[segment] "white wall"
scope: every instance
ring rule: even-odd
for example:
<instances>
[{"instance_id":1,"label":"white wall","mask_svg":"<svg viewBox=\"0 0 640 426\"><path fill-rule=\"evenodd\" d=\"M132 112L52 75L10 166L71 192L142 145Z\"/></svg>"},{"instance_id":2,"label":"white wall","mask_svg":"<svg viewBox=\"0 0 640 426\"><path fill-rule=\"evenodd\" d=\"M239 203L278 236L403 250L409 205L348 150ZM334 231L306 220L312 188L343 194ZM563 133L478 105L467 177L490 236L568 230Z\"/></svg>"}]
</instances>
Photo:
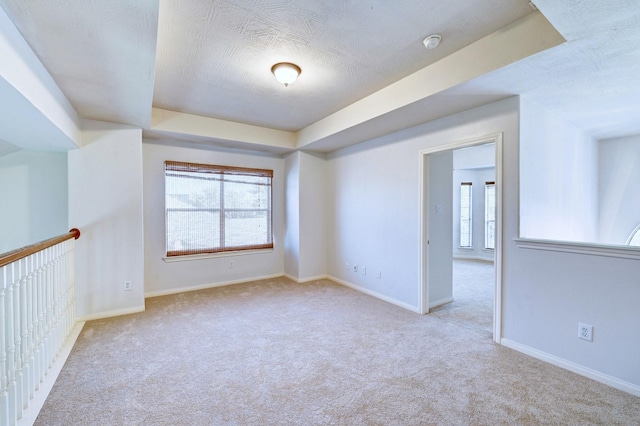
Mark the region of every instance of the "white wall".
<instances>
[{"instance_id":1,"label":"white wall","mask_svg":"<svg viewBox=\"0 0 640 426\"><path fill-rule=\"evenodd\" d=\"M143 228L142 203L142 163L141 130L129 127L97 122L86 122L84 134L86 144L83 148L69 152L69 222L71 226L80 228L82 235L76 242L76 287L77 315L81 318L94 318L144 310ZM132 281L132 291L123 291L123 281Z\"/></svg>"},{"instance_id":2,"label":"white wall","mask_svg":"<svg viewBox=\"0 0 640 426\"><path fill-rule=\"evenodd\" d=\"M594 372L608 383L611 378L616 386L640 396L640 336L637 331L640 290L638 283L639 260L540 250L518 249L506 263L504 300L503 298L503 334L504 338L534 352L550 356L552 360L573 364L588 373ZM577 338L578 322L593 325L593 342L582 341Z\"/></svg>"},{"instance_id":3,"label":"white wall","mask_svg":"<svg viewBox=\"0 0 640 426\"><path fill-rule=\"evenodd\" d=\"M150 296L173 293L189 290L282 275L284 273L285 185L284 159L276 157L245 152L217 151L143 143L144 175L144 253L145 295ZM204 163L266 169L272 169L274 173L272 186L273 214L273 231L274 249L265 251L215 255L195 260L165 261L165 224L164 201L164 162L167 160ZM234 260L234 268L229 268L229 260Z\"/></svg>"},{"instance_id":4,"label":"white wall","mask_svg":"<svg viewBox=\"0 0 640 426\"><path fill-rule=\"evenodd\" d=\"M637 332L638 310L637 302L640 298L638 279L639 266L637 258L617 258L608 253L604 256L556 251L552 247L542 250L520 248L513 242L514 232L507 229L504 236L502 323L504 343L516 348L640 395L640 336ZM522 137L532 142L531 135L524 134L540 116L539 111L526 107L520 110L522 126ZM541 159L531 146L520 152L520 166L531 172L539 165ZM594 342L586 342L577 338L578 321L593 325ZM508 191L511 186L510 160L507 156L504 161L504 188ZM562 156L549 162L562 164L562 158L567 164L567 173L572 174L575 158ZM505 219L517 212L507 194L505 198ZM521 186L520 199L530 199L531 186ZM556 179L564 179L560 173ZM532 136L539 135L535 129Z\"/></svg>"},{"instance_id":5,"label":"white wall","mask_svg":"<svg viewBox=\"0 0 640 426\"><path fill-rule=\"evenodd\" d=\"M495 142L486 144L464 148L454 150L454 169L473 169L495 167Z\"/></svg>"},{"instance_id":6,"label":"white wall","mask_svg":"<svg viewBox=\"0 0 640 426\"><path fill-rule=\"evenodd\" d=\"M632 137L599 141L599 235L598 242L617 245L625 244L632 231L640 224L640 135Z\"/></svg>"},{"instance_id":7,"label":"white wall","mask_svg":"<svg viewBox=\"0 0 640 426\"><path fill-rule=\"evenodd\" d=\"M286 194L285 199L285 221L286 227L284 241L284 271L286 275L296 280L300 277L299 265L300 243L300 152L295 152L285 157L285 190Z\"/></svg>"},{"instance_id":8,"label":"white wall","mask_svg":"<svg viewBox=\"0 0 640 426\"><path fill-rule=\"evenodd\" d=\"M453 225L453 193L451 189L453 180L453 154L452 150L442 151L428 155L427 175L425 184L428 188L428 242L429 240L427 269L428 279L428 306L432 308L453 301L453 247L452 243Z\"/></svg>"},{"instance_id":9,"label":"white wall","mask_svg":"<svg viewBox=\"0 0 640 426\"><path fill-rule=\"evenodd\" d=\"M286 181L286 222L285 245L285 274L290 278L299 282L303 282L324 277L326 273L327 234L326 215L327 210L325 181L326 179L324 155L307 153L300 151L289 154L285 159Z\"/></svg>"},{"instance_id":10,"label":"white wall","mask_svg":"<svg viewBox=\"0 0 640 426\"><path fill-rule=\"evenodd\" d=\"M489 181L495 181L495 168L489 167L490 168L468 169L454 170L453 175L453 251L454 257L489 260L494 260L494 250L485 249L485 183ZM472 182L472 248L462 248L459 246L460 240L460 186L462 182Z\"/></svg>"},{"instance_id":11,"label":"white wall","mask_svg":"<svg viewBox=\"0 0 640 426\"><path fill-rule=\"evenodd\" d=\"M65 233L69 230L68 222L67 169L67 153L19 151L0 157L0 232L0 254Z\"/></svg>"},{"instance_id":12,"label":"white wall","mask_svg":"<svg viewBox=\"0 0 640 426\"><path fill-rule=\"evenodd\" d=\"M298 278L303 281L326 275L327 241L327 227L326 218L327 214L326 189L326 163L324 155L300 152L300 179L299 198L300 220L300 266Z\"/></svg>"},{"instance_id":13,"label":"white wall","mask_svg":"<svg viewBox=\"0 0 640 426\"><path fill-rule=\"evenodd\" d=\"M519 198L530 196L524 192L532 188L518 186L520 165L529 171L540 170L541 155L535 151L532 142L540 132L531 128L540 115L527 106L519 111L520 100L511 98L328 154L327 166L329 206L329 227L328 274L363 291L414 310L418 309L420 256L419 151L503 131L502 196L503 209L502 264L502 341L510 346L583 373L599 376L600 380L640 393L640 340L636 327L640 287L638 283L638 260L520 248L515 240L519 235ZM594 325L594 342L586 342L577 338L578 321ZM345 262L367 265L368 271L383 271L380 280L372 273L365 275L345 270ZM553 164L567 162L568 170L582 169L571 156L550 159ZM521 135L530 142L524 153L519 151L520 130L533 132ZM582 198L590 199L590 192Z\"/></svg>"},{"instance_id":14,"label":"white wall","mask_svg":"<svg viewBox=\"0 0 640 426\"><path fill-rule=\"evenodd\" d=\"M503 131L506 148L505 169L506 173L504 195L510 209L504 221L507 238L514 238L517 234L517 193L518 100L513 98L471 110L328 154L327 166L329 207L329 245L327 265L328 274L342 281L411 309L418 310L419 304L420 266L420 150L436 147L444 147L452 143ZM367 275L345 270L345 262L367 265ZM381 279L373 272L381 271Z\"/></svg>"},{"instance_id":15,"label":"white wall","mask_svg":"<svg viewBox=\"0 0 640 426\"><path fill-rule=\"evenodd\" d=\"M598 160L597 141L578 128L553 115L534 104L523 99L521 103L521 129L520 152L521 156L520 175L521 198L520 203L520 236L530 238L584 242L597 242L598 222Z\"/></svg>"}]
</instances>

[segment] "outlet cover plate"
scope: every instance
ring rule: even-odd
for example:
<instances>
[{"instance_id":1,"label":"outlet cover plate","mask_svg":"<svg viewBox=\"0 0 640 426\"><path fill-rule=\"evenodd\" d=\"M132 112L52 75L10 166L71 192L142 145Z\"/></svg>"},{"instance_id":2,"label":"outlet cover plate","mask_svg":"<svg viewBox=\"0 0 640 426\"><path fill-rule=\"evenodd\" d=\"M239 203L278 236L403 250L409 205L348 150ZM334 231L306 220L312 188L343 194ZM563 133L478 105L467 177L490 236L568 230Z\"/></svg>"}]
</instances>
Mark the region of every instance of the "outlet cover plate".
<instances>
[{"instance_id":1,"label":"outlet cover plate","mask_svg":"<svg viewBox=\"0 0 640 426\"><path fill-rule=\"evenodd\" d=\"M590 325L582 323L579 323L578 328L578 338L591 342L593 341L593 327Z\"/></svg>"}]
</instances>

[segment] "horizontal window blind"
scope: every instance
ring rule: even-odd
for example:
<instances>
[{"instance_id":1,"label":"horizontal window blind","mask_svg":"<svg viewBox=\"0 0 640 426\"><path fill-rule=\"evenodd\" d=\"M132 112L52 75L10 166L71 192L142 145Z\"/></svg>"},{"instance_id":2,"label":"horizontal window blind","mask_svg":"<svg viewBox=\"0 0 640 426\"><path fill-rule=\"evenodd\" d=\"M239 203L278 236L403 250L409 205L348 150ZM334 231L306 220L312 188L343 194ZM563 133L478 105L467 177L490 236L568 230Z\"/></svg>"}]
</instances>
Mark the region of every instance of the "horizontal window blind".
<instances>
[{"instance_id":1,"label":"horizontal window blind","mask_svg":"<svg viewBox=\"0 0 640 426\"><path fill-rule=\"evenodd\" d=\"M247 168L169 161L165 161L165 170L166 256L176 256L269 248L273 248L272 230L271 193L273 170Z\"/></svg>"}]
</instances>

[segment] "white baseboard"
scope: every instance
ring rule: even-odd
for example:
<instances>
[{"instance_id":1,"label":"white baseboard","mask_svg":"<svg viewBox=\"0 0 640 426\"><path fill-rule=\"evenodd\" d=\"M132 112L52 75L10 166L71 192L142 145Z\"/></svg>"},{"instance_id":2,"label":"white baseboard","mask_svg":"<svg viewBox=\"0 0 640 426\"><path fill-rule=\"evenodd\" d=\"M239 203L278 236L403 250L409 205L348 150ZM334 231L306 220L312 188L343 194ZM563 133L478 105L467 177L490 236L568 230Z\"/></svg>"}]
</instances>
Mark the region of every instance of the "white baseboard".
<instances>
[{"instance_id":1,"label":"white baseboard","mask_svg":"<svg viewBox=\"0 0 640 426\"><path fill-rule=\"evenodd\" d=\"M640 386L614 377L575 363L538 350L504 338L499 342L504 346L543 361L583 376L636 396L640 397Z\"/></svg>"},{"instance_id":2,"label":"white baseboard","mask_svg":"<svg viewBox=\"0 0 640 426\"><path fill-rule=\"evenodd\" d=\"M452 297L446 297L429 303L429 309L431 309L445 304L450 303L454 301L454 298Z\"/></svg>"},{"instance_id":3,"label":"white baseboard","mask_svg":"<svg viewBox=\"0 0 640 426\"><path fill-rule=\"evenodd\" d=\"M196 286L187 287L183 287L165 290L145 292L145 298L149 298L168 295L200 290L230 285L246 283L248 282L276 278L284 276L283 272L276 274L264 276L251 277L235 280L226 281L222 282L205 284Z\"/></svg>"},{"instance_id":4,"label":"white baseboard","mask_svg":"<svg viewBox=\"0 0 640 426\"><path fill-rule=\"evenodd\" d=\"M46 373L42 382L40 383L38 391L35 392L33 398L29 402L29 408L22 413L22 418L17 423L18 426L33 426L37 417L54 385L73 348L82 330L85 323L84 321L77 321L74 327L51 367Z\"/></svg>"},{"instance_id":5,"label":"white baseboard","mask_svg":"<svg viewBox=\"0 0 640 426\"><path fill-rule=\"evenodd\" d=\"M465 260L473 260L484 261L490 263L494 263L494 259L491 257L486 257L480 256L473 254L455 254L452 259Z\"/></svg>"},{"instance_id":6,"label":"white baseboard","mask_svg":"<svg viewBox=\"0 0 640 426\"><path fill-rule=\"evenodd\" d=\"M145 311L145 305L130 308L107 311L97 313L81 317L79 320L84 321L88 321L102 319L119 316L138 313Z\"/></svg>"},{"instance_id":7,"label":"white baseboard","mask_svg":"<svg viewBox=\"0 0 640 426\"><path fill-rule=\"evenodd\" d=\"M298 278L291 275L285 273L284 276L289 279L295 282L300 284L303 283L325 279L331 279L326 275L320 275L311 277L303 278Z\"/></svg>"},{"instance_id":8,"label":"white baseboard","mask_svg":"<svg viewBox=\"0 0 640 426\"><path fill-rule=\"evenodd\" d=\"M416 313L420 313L418 307L406 303L361 286L356 285L342 280L338 278L331 276L327 276L326 278L336 283L350 288L360 292L384 301Z\"/></svg>"}]
</instances>

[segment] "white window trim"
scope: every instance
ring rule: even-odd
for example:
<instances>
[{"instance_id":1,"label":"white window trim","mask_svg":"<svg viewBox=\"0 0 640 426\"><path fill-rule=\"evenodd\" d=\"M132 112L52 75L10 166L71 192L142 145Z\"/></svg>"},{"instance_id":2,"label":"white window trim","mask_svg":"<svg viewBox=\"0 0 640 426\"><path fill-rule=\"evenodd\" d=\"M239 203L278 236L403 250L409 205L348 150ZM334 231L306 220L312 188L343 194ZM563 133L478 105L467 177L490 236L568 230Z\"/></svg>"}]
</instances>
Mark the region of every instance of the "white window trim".
<instances>
[{"instance_id":1,"label":"white window trim","mask_svg":"<svg viewBox=\"0 0 640 426\"><path fill-rule=\"evenodd\" d=\"M639 234L640 232L640 225L638 225L632 232L628 238L625 244L628 246L629 246L631 242L638 232Z\"/></svg>"}]
</instances>

